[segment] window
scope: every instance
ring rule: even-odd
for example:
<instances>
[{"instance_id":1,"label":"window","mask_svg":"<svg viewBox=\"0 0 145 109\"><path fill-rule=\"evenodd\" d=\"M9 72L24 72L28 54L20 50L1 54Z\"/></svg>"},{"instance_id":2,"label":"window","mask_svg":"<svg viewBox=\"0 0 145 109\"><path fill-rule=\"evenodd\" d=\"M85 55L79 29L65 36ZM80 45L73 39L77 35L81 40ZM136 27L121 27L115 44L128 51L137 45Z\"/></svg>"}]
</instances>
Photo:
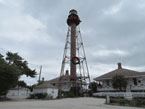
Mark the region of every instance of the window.
<instances>
[{"instance_id":1,"label":"window","mask_svg":"<svg viewBox=\"0 0 145 109\"><path fill-rule=\"evenodd\" d=\"M141 83L141 80L138 80L138 83Z\"/></svg>"},{"instance_id":2,"label":"window","mask_svg":"<svg viewBox=\"0 0 145 109\"><path fill-rule=\"evenodd\" d=\"M106 80L106 83L108 87L109 85L109 80Z\"/></svg>"},{"instance_id":3,"label":"window","mask_svg":"<svg viewBox=\"0 0 145 109\"><path fill-rule=\"evenodd\" d=\"M133 78L134 85L137 85L137 79L135 78Z\"/></svg>"}]
</instances>

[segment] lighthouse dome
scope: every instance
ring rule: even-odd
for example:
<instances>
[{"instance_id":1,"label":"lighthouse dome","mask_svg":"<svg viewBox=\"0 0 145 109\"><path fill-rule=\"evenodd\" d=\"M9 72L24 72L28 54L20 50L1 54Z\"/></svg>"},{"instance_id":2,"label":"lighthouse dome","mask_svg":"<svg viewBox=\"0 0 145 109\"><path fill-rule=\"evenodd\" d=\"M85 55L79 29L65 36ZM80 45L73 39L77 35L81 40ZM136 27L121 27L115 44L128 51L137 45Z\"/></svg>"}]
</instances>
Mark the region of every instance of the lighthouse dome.
<instances>
[{"instance_id":1,"label":"lighthouse dome","mask_svg":"<svg viewBox=\"0 0 145 109\"><path fill-rule=\"evenodd\" d=\"M77 11L73 9L71 11L70 9L69 15L74 14L78 15L77 14Z\"/></svg>"}]
</instances>

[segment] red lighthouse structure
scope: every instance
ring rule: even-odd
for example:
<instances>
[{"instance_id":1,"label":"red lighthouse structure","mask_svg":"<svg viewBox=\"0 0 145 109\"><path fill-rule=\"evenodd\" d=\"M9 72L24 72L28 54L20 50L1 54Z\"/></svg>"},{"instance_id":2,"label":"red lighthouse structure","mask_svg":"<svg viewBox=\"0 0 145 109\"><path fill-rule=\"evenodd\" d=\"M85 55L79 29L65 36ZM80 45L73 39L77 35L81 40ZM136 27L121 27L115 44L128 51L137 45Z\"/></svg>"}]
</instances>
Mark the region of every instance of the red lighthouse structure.
<instances>
[{"instance_id":1,"label":"red lighthouse structure","mask_svg":"<svg viewBox=\"0 0 145 109\"><path fill-rule=\"evenodd\" d=\"M71 42L70 40L71 44L70 49L71 49L70 54L70 60L71 58L70 67L71 65L70 70L70 76L71 80L75 81L77 79L76 70L76 65L75 61L80 61L78 60L80 59L76 60L77 59L76 56L76 26L79 25L80 21L79 16L78 18L77 11L75 10L71 10L69 14L71 15L68 16L67 23L70 27L71 29Z\"/></svg>"},{"instance_id":2,"label":"red lighthouse structure","mask_svg":"<svg viewBox=\"0 0 145 109\"><path fill-rule=\"evenodd\" d=\"M71 10L70 11L67 19L68 29L65 45L64 52L61 69L59 81L59 88L64 91L69 91L72 89L70 88L77 87L78 89L82 89L86 88L87 84L90 82L90 78L87 63L84 48L82 39L79 27L80 22L81 22L78 15L76 10L73 9ZM79 92L81 92L80 90Z\"/></svg>"}]
</instances>

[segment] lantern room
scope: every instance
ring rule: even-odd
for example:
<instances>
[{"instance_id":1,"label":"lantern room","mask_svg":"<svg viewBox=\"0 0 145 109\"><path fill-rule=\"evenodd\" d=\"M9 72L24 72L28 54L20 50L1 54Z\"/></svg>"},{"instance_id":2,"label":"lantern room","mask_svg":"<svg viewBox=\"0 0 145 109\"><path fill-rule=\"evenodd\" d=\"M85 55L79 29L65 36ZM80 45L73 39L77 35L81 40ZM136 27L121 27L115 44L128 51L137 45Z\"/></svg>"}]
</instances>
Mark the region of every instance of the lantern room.
<instances>
[{"instance_id":1,"label":"lantern room","mask_svg":"<svg viewBox=\"0 0 145 109\"><path fill-rule=\"evenodd\" d=\"M79 25L80 21L81 22L77 14L77 11L73 9L71 11L70 9L69 15L67 21L67 23L70 27L72 24L76 24L76 26Z\"/></svg>"}]
</instances>

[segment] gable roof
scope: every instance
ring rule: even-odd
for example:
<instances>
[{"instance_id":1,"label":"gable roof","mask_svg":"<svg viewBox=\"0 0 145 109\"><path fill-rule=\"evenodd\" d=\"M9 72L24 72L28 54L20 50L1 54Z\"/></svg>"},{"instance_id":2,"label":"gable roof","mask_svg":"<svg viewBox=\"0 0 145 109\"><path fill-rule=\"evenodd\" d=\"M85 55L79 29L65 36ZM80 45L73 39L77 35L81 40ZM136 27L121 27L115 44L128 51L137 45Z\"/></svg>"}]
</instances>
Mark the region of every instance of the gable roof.
<instances>
[{"instance_id":1,"label":"gable roof","mask_svg":"<svg viewBox=\"0 0 145 109\"><path fill-rule=\"evenodd\" d=\"M58 83L59 81L59 77L56 77L56 78L49 80L46 82L53 83Z\"/></svg>"},{"instance_id":2,"label":"gable roof","mask_svg":"<svg viewBox=\"0 0 145 109\"><path fill-rule=\"evenodd\" d=\"M57 77L55 78L47 81L43 81L45 82L35 87L36 88L59 88L57 86L53 86L53 84L58 84L59 82L59 77Z\"/></svg>"},{"instance_id":3,"label":"gable roof","mask_svg":"<svg viewBox=\"0 0 145 109\"><path fill-rule=\"evenodd\" d=\"M52 85L49 81L45 81L45 82L35 87L36 88L56 88L56 87Z\"/></svg>"},{"instance_id":4,"label":"gable roof","mask_svg":"<svg viewBox=\"0 0 145 109\"><path fill-rule=\"evenodd\" d=\"M112 71L98 77L94 78L94 80L100 80L109 79L113 79L111 78L117 75L122 75L126 78L127 77L132 77L144 75L145 77L145 72L140 72L127 69L125 69L121 67L121 63L118 63L118 69Z\"/></svg>"},{"instance_id":5,"label":"gable roof","mask_svg":"<svg viewBox=\"0 0 145 109\"><path fill-rule=\"evenodd\" d=\"M59 80L60 77L56 77L56 78L46 81L43 81L45 82L35 87L36 88L58 88ZM65 80L70 80L70 76L68 75L63 75L65 76L61 76L64 77L61 79L65 81L62 82L66 83L64 82L70 82ZM82 82L78 80L75 82L80 83ZM82 84L87 84L83 82ZM53 84L56 84L54 87Z\"/></svg>"}]
</instances>

